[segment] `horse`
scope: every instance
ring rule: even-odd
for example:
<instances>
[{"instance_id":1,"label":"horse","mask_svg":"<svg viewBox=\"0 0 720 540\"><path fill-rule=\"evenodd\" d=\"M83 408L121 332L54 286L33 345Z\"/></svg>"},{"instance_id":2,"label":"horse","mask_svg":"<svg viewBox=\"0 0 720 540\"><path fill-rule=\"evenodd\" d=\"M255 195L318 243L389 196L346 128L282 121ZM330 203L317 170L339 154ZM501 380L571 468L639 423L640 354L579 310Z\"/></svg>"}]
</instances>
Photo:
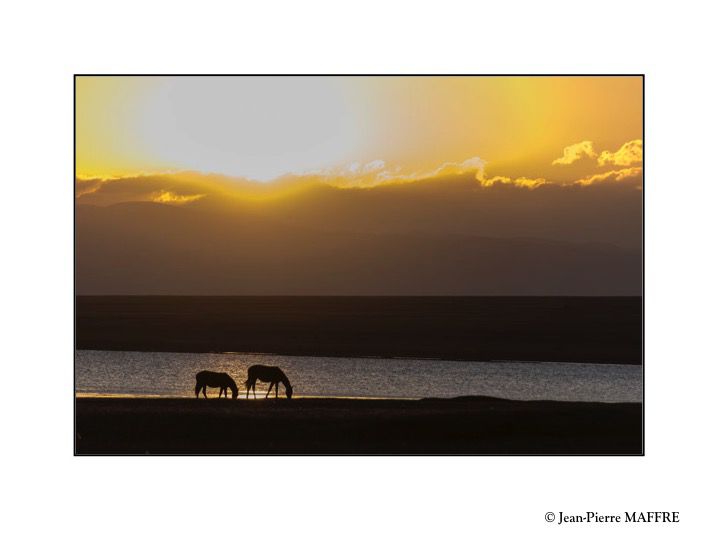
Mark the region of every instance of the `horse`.
<instances>
[{"instance_id":1,"label":"horse","mask_svg":"<svg viewBox=\"0 0 720 540\"><path fill-rule=\"evenodd\" d=\"M284 384L287 398L291 400L293 393L293 389L287 377L279 367L275 366L254 365L248 368L248 377L245 382L246 390L246 398L249 398L249 391L251 387L255 398L256 398L255 389L256 382L258 379L263 382L269 382L270 386L266 394L265 398L267 398L274 385L277 399L278 395L278 388L280 381Z\"/></svg>"},{"instance_id":2,"label":"horse","mask_svg":"<svg viewBox=\"0 0 720 540\"><path fill-rule=\"evenodd\" d=\"M229 387L232 392L232 398L237 400L238 394L238 388L234 380L226 373L221 373L203 370L197 373L196 377L195 394L197 399L201 389L203 394L207 399L206 389L208 386L212 388L220 388L220 392L218 398L222 397L223 393L227 399L227 391Z\"/></svg>"}]
</instances>

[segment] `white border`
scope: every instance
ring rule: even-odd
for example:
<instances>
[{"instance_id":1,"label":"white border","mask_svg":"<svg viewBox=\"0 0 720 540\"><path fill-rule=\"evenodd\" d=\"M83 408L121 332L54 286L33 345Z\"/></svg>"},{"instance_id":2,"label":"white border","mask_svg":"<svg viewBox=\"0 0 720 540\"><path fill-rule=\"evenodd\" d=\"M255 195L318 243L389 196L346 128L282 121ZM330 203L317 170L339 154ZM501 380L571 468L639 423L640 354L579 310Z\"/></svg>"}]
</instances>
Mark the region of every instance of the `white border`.
<instances>
[{"instance_id":1,"label":"white border","mask_svg":"<svg viewBox=\"0 0 720 540\"><path fill-rule=\"evenodd\" d=\"M681 6L610 1L588 5L575 2L400 2L227 2L183 3L127 0L121 3L76 1L16 3L4 10L1 40L4 67L1 106L5 199L1 216L4 233L3 314L6 340L3 403L3 527L8 537L139 538L186 538L220 534L242 537L342 538L551 537L705 537L713 529L716 433L715 402L717 380L717 228L718 183L707 159L715 154L718 89L711 49L717 50L716 20L701 2L688 1ZM72 456L72 73L271 72L646 73L646 458L76 458ZM546 511L567 512L680 511L680 525L551 526L542 519Z\"/></svg>"}]
</instances>

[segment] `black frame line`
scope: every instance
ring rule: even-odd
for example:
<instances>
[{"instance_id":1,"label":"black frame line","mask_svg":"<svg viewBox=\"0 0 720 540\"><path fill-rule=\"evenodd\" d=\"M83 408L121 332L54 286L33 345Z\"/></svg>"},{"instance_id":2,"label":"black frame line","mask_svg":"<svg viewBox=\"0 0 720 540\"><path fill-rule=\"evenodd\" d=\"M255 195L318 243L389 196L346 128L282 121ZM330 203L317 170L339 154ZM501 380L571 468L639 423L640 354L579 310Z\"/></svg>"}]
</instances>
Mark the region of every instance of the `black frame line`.
<instances>
[{"instance_id":1,"label":"black frame line","mask_svg":"<svg viewBox=\"0 0 720 540\"><path fill-rule=\"evenodd\" d=\"M171 73L145 73L141 74L123 73L102 74L86 73L75 73L73 77L73 268L73 439L73 456L78 457L100 456L104 457L131 456L153 457L218 456L341 456L354 457L359 456L378 457L389 456L393 457L432 456L446 457L463 456L494 457L645 457L645 259L645 136L645 73L590 73L578 74L556 73L490 73L486 74L470 73L398 73L394 74L382 73L323 73L305 74L299 73L269 74L259 73L247 74L187 73L183 74ZM357 453L274 453L270 454L254 453L180 453L174 454L154 453L150 454L130 453L104 453L100 454L88 453L78 454L77 449L76 404L76 353L77 349L76 264L76 232L77 109L77 87L76 82L78 77L328 77L567 77L571 78L590 77L606 78L617 77L640 77L642 81L642 138L643 142L642 171L642 241L641 274L642 290L641 295L642 331L642 388L641 419L642 431L641 454L583 454L561 453L522 454L448 453Z\"/></svg>"}]
</instances>

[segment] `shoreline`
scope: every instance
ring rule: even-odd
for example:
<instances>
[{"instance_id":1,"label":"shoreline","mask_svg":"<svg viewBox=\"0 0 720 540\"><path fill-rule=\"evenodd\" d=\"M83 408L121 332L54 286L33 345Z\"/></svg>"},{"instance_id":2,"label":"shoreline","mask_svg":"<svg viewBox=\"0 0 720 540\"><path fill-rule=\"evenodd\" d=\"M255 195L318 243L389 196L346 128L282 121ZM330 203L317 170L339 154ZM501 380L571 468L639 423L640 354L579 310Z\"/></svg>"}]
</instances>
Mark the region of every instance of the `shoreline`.
<instances>
[{"instance_id":1,"label":"shoreline","mask_svg":"<svg viewBox=\"0 0 720 540\"><path fill-rule=\"evenodd\" d=\"M96 352L104 352L109 351L114 352L141 353L197 354L226 355L267 358L268 357L285 357L309 359L327 358L336 359L344 358L353 359L384 360L406 362L405 361L474 363L507 364L555 364L621 366L634 366L641 367L643 363L632 363L601 361L580 361L562 360L558 361L552 360L533 360L491 359L479 359L469 360L438 357L385 356L370 356L366 355L362 356L326 354L322 356L308 356L301 354L249 351L245 352L239 351L214 351L162 350L134 350L122 348L112 349L98 349L75 347L75 354L79 351Z\"/></svg>"},{"instance_id":2,"label":"shoreline","mask_svg":"<svg viewBox=\"0 0 720 540\"><path fill-rule=\"evenodd\" d=\"M572 403L595 404L641 404L643 401L609 401L575 400L531 399L513 399L487 395L477 396L431 397L368 396L344 396L298 395L294 394L292 400L339 400L382 401L392 402L396 401L403 402L408 401L413 402L438 400L443 401L478 399L498 400L522 403ZM191 394L185 395L141 394L85 392L75 392L75 399L123 399L134 400L138 399L159 400L217 400L218 396L210 396L197 398ZM238 395L236 402L249 402L265 400L264 396L246 398L242 395ZM219 400L225 400L234 401L230 398L223 397ZM277 400L285 400L285 396L280 396ZM275 396L269 396L267 400L273 400Z\"/></svg>"},{"instance_id":3,"label":"shoreline","mask_svg":"<svg viewBox=\"0 0 720 540\"><path fill-rule=\"evenodd\" d=\"M197 398L193 395L173 395L151 394L134 394L112 393L82 392L75 392L75 399L157 399L180 400L204 400L204 397ZM424 399L432 399L434 398L411 397L373 396L329 396L307 395L298 395L294 394L292 400L316 399L331 400L374 400L397 401L418 401ZM266 399L262 396L256 398L246 398L242 395L238 395L237 401L258 401ZM207 400L213 400L218 399L217 396L208 396ZM267 399L275 399L274 395ZM279 399L285 399L283 395ZM232 399L223 397L221 399Z\"/></svg>"},{"instance_id":4,"label":"shoreline","mask_svg":"<svg viewBox=\"0 0 720 540\"><path fill-rule=\"evenodd\" d=\"M237 455L300 454L428 454L455 455L459 454L620 455L642 455L642 403L607 403L540 401L517 401L479 396L466 396L457 398L424 398L419 400L322 398L249 400L174 398L76 398L76 428L75 451L77 455L113 454L120 455L158 454L162 455L215 454Z\"/></svg>"}]
</instances>

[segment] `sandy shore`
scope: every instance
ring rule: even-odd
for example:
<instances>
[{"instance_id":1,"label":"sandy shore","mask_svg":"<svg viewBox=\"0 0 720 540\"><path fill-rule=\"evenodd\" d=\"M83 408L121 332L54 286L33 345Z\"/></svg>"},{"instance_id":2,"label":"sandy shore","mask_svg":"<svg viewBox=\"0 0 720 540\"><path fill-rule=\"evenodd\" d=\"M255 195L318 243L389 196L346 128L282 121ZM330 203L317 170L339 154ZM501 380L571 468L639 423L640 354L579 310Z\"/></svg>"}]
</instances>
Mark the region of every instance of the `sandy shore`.
<instances>
[{"instance_id":1,"label":"sandy shore","mask_svg":"<svg viewBox=\"0 0 720 540\"><path fill-rule=\"evenodd\" d=\"M642 413L640 404L611 404L556 402L522 402L480 397L450 399L427 399L418 401L330 399L263 400L80 398L76 399L76 454L84 454L640 454L642 450Z\"/></svg>"}]
</instances>

